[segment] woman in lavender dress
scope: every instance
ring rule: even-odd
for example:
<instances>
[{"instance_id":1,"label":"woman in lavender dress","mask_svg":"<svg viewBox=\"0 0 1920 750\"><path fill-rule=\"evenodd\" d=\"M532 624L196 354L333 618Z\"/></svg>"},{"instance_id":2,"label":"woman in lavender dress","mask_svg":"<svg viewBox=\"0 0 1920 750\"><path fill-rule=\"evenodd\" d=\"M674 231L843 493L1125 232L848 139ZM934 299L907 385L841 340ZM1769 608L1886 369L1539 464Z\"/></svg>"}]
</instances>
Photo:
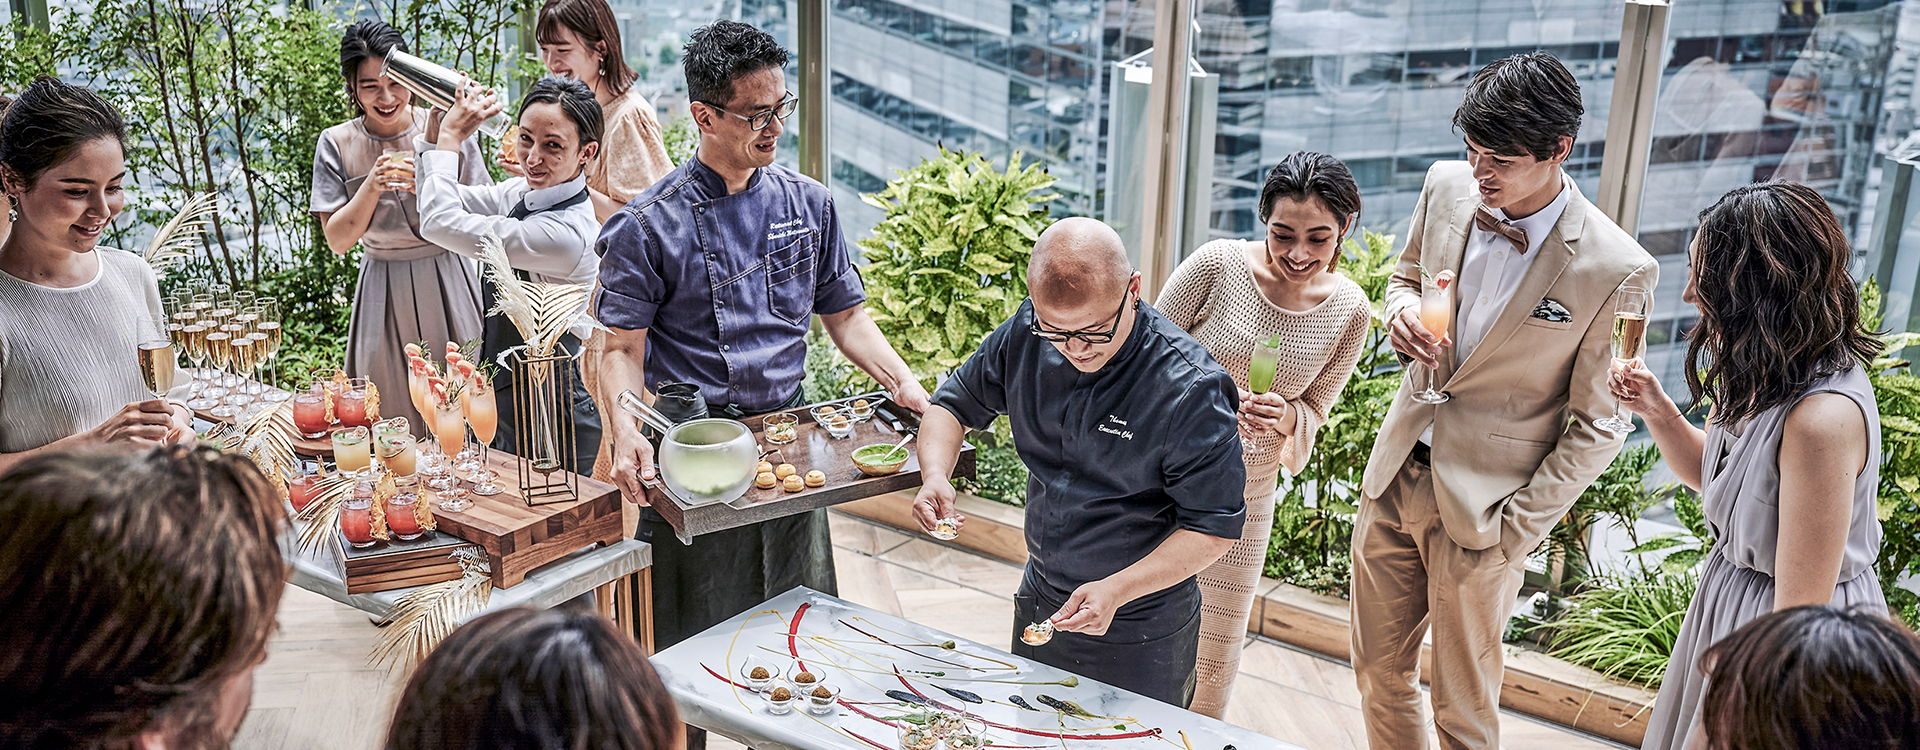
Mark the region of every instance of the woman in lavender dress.
<instances>
[{"instance_id":1,"label":"woman in lavender dress","mask_svg":"<svg viewBox=\"0 0 1920 750\"><path fill-rule=\"evenodd\" d=\"M1690 332L1686 368L1691 394L1712 404L1705 432L1689 424L1640 360L1617 364L1609 384L1624 406L1644 418L1668 466L1689 486L1699 491L1715 540L1670 659L1643 748L1677 750L1696 732L1707 677L1697 668L1701 653L1740 626L1765 614L1802 605L1861 606L1883 613L1887 608L1873 567L1882 534L1875 510L1880 456L1879 419L1872 385L1862 364L1879 353L1880 343L1861 326L1858 294L1847 268L1851 253L1844 232L1822 196L1801 183L1769 182L1735 189L1702 214L1683 299L1698 306L1701 322Z\"/></svg>"},{"instance_id":2,"label":"woman in lavender dress","mask_svg":"<svg viewBox=\"0 0 1920 750\"><path fill-rule=\"evenodd\" d=\"M415 153L434 148L426 139L428 111L411 105L411 94L381 71L387 51L407 48L398 32L380 21L363 20L348 28L341 44L341 63L351 100L361 116L322 131L315 154L310 208L334 253L345 254L358 244L364 251L349 330L345 367L350 376L367 378L382 392L381 416L407 416L417 434L427 432L408 396L404 344L425 340L436 352L446 341L464 342L481 336L480 283L471 262L420 236L420 214L412 182L412 156L387 156L388 151ZM476 141L467 140L461 153L459 177L463 184L493 184Z\"/></svg>"}]
</instances>

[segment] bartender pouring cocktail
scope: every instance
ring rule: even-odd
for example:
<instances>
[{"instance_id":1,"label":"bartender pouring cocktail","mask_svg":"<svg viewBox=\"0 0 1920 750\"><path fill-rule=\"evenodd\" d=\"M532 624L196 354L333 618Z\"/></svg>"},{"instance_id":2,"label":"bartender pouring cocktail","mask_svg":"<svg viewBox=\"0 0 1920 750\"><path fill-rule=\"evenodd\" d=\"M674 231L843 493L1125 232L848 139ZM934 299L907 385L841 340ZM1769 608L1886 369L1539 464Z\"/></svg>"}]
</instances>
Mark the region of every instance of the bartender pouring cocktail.
<instances>
[{"instance_id":1,"label":"bartender pouring cocktail","mask_svg":"<svg viewBox=\"0 0 1920 750\"><path fill-rule=\"evenodd\" d=\"M1016 600L1013 653L1185 708L1193 697L1201 599L1194 576L1228 551L1243 529L1245 472L1237 426L1236 384L1203 346L1138 298L1140 276L1131 270L1118 234L1098 220L1076 218L1061 220L1040 235L1027 273L1031 296L939 389L919 431L924 485L914 503L915 519L931 533L942 519L956 518L951 474L966 429L986 429L999 414L1010 415L1017 452L1031 473L1026 506L1027 568ZM1048 621L1057 633L1042 646L1023 638L1027 624Z\"/></svg>"},{"instance_id":2,"label":"bartender pouring cocktail","mask_svg":"<svg viewBox=\"0 0 1920 750\"><path fill-rule=\"evenodd\" d=\"M800 406L808 324L815 313L846 357L888 389L901 407L924 411L928 396L864 310L864 287L849 258L828 190L813 179L774 164L775 144L796 104L781 71L790 56L769 35L749 25L723 20L694 31L683 58L691 118L701 132L698 154L636 197L606 222L597 244L601 259L595 316L611 329L601 369L601 402L611 404L625 388L639 393L668 381L696 384L714 415L736 417ZM665 648L800 584L830 594L836 589L825 511L816 511L700 536L684 546L659 514L644 508L636 537L653 545L654 623L657 648ZM631 419L612 419L606 430L614 445L612 475L630 500L645 503L641 480L654 478L653 449Z\"/></svg>"}]
</instances>

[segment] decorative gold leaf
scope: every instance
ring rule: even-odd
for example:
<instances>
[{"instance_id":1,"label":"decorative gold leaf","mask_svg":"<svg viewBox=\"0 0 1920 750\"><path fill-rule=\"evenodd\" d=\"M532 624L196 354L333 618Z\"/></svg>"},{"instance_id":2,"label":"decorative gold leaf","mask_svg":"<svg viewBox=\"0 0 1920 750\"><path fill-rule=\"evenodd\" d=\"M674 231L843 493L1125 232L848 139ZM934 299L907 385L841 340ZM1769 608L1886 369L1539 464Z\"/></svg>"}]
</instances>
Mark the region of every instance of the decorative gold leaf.
<instances>
[{"instance_id":1,"label":"decorative gold leaf","mask_svg":"<svg viewBox=\"0 0 1920 750\"><path fill-rule=\"evenodd\" d=\"M437 529L437 522L432 512L432 505L427 500L425 496L417 494L414 506L414 516L417 523L424 530L430 532Z\"/></svg>"},{"instance_id":2,"label":"decorative gold leaf","mask_svg":"<svg viewBox=\"0 0 1920 750\"><path fill-rule=\"evenodd\" d=\"M296 517L306 523L300 530L298 546L302 552L317 555L326 550L326 544L338 530L340 508L344 501L353 492L354 477L343 473L335 473L324 478L317 484L315 500Z\"/></svg>"},{"instance_id":3,"label":"decorative gold leaf","mask_svg":"<svg viewBox=\"0 0 1920 750\"><path fill-rule=\"evenodd\" d=\"M386 503L398 493L392 474L383 474L376 484L370 513L372 534L375 539L384 540L391 539L385 512Z\"/></svg>"},{"instance_id":4,"label":"decorative gold leaf","mask_svg":"<svg viewBox=\"0 0 1920 750\"><path fill-rule=\"evenodd\" d=\"M293 425L291 401L283 401L277 406L257 412L235 431L241 438L226 450L237 450L250 459L265 475L272 476L277 472L287 477L297 476L300 462L292 443L292 436L297 428Z\"/></svg>"},{"instance_id":5,"label":"decorative gold leaf","mask_svg":"<svg viewBox=\"0 0 1920 750\"><path fill-rule=\"evenodd\" d=\"M414 663L422 659L470 615L485 608L491 593L490 569L484 550L476 546L456 548L449 556L459 561L463 571L462 578L425 586L402 596L383 620L380 640L369 657L369 664L386 664L391 667Z\"/></svg>"},{"instance_id":6,"label":"decorative gold leaf","mask_svg":"<svg viewBox=\"0 0 1920 750\"><path fill-rule=\"evenodd\" d=\"M174 217L158 231L143 253L143 258L158 276L163 276L174 266L184 259L191 257L197 248L197 243L210 224L207 218L217 211L219 206L217 197L212 193L202 193L190 199Z\"/></svg>"}]
</instances>

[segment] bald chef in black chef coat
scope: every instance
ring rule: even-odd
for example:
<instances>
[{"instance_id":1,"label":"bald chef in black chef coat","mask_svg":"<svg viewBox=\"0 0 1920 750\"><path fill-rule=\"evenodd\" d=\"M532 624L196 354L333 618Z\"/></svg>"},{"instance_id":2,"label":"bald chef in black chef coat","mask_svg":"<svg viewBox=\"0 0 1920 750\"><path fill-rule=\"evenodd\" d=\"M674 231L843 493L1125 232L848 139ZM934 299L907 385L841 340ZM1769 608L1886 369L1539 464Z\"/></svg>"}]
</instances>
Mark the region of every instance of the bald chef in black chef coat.
<instances>
[{"instance_id":1,"label":"bald chef in black chef coat","mask_svg":"<svg viewBox=\"0 0 1920 750\"><path fill-rule=\"evenodd\" d=\"M1131 270L1119 236L1102 222L1074 217L1057 222L1038 238L1027 273L1031 297L937 391L919 434L925 484L914 502L915 518L930 531L938 518L956 518L950 474L966 429L986 429L999 414L1009 414L1019 455L1030 471L1025 526L1030 558L1015 602L1013 653L1185 708L1192 699L1201 605L1195 575L1228 551L1243 529L1245 476L1237 427L1235 383L1199 343L1139 299L1140 276ZM1059 632L1046 645L1028 646L1018 637L1026 624L1050 618Z\"/></svg>"}]
</instances>

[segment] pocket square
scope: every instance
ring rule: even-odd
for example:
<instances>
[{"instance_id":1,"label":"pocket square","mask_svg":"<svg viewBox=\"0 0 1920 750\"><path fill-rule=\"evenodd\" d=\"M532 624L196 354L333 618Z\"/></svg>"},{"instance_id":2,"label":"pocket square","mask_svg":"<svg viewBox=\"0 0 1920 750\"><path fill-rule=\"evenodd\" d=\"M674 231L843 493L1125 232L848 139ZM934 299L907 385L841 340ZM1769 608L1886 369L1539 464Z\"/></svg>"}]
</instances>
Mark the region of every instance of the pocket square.
<instances>
[{"instance_id":1,"label":"pocket square","mask_svg":"<svg viewBox=\"0 0 1920 750\"><path fill-rule=\"evenodd\" d=\"M1572 322L1572 317L1569 311L1558 302L1549 298L1542 298L1532 312L1530 317L1550 322Z\"/></svg>"}]
</instances>

